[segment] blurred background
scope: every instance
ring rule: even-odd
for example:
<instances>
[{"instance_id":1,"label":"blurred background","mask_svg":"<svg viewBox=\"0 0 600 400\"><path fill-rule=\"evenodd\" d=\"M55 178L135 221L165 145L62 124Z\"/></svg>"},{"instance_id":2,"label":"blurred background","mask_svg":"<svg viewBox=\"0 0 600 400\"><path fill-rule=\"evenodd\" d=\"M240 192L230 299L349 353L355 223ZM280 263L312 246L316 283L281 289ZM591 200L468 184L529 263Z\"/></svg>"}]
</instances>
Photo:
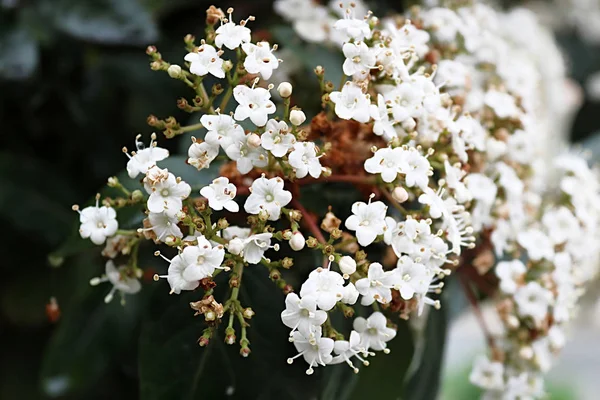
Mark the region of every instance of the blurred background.
<instances>
[{"instance_id":1,"label":"blurred background","mask_svg":"<svg viewBox=\"0 0 600 400\"><path fill-rule=\"evenodd\" d=\"M0 399L130 399L140 397L138 362L140 326L134 322L142 311L140 303L123 308L116 302L107 306L102 301L103 291L93 290L86 284L89 278L102 273L102 264L95 252L73 234L76 218L70 204L88 202L109 177L123 170L127 159L119 150L125 145L132 146L135 135L152 133L145 120L151 113L163 118L172 115L182 122L190 116L177 109L175 101L186 89L163 73L151 72L144 47L154 43L168 61L180 64L185 53L182 38L187 32L202 37L206 8L215 1L202 0L0 0L0 210L2 273L0 284ZM573 117L571 138L600 157L600 143L593 140L593 133L600 130L600 5L596 14L584 11L572 16L575 3L587 3L579 0L533 3L529 4L556 33L569 67L573 97L582 105ZM591 300L571 343L566 349L552 390L555 398L586 398L598 372L599 347L596 342L600 329L589 321L600 319ZM447 362L452 366L445 379L441 396L448 399L475 398L466 378L479 332L470 315L461 315L458 323L452 324ZM279 26L281 33L283 21L273 13L271 0L215 2L220 8L235 7L237 18L256 15L256 34L269 38L268 28ZM370 1L371 8L380 15L401 11L412 1ZM175 140L160 143L176 153L180 144ZM296 70L296 77L308 77L312 65ZM152 307L144 307L144 313L153 313ZM50 303L51 296L59 300L57 305ZM589 0L590 11L598 1ZM166 358L164 364L179 362Z\"/></svg>"}]
</instances>

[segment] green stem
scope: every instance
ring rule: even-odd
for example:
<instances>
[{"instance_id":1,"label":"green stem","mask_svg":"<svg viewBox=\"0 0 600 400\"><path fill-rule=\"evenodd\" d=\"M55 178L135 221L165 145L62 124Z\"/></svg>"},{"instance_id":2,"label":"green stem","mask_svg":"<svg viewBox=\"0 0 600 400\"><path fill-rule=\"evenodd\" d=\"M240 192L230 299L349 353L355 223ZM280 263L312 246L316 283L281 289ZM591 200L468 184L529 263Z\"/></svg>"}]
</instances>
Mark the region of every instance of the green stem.
<instances>
[{"instance_id":1,"label":"green stem","mask_svg":"<svg viewBox=\"0 0 600 400\"><path fill-rule=\"evenodd\" d=\"M194 124L186 126L180 127L178 131L179 133L190 132L202 129L203 127L204 126L200 123L196 123L198 124Z\"/></svg>"}]
</instances>

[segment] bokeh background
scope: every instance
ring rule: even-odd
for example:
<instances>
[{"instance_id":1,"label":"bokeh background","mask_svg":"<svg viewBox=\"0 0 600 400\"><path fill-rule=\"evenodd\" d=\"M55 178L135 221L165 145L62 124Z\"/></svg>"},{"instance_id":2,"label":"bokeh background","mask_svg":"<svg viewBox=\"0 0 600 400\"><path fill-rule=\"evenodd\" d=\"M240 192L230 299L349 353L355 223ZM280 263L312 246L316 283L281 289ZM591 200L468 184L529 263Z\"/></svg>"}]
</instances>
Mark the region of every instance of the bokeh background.
<instances>
[{"instance_id":1,"label":"bokeh background","mask_svg":"<svg viewBox=\"0 0 600 400\"><path fill-rule=\"evenodd\" d=\"M0 0L0 257L0 399L130 399L140 397L138 325L131 323L133 313L153 313L152 307L103 305L103 291L94 291L86 281L102 272L102 264L73 233L77 217L70 209L71 204L88 202L109 177L123 170L127 158L119 151L123 145L131 146L136 133L148 135L153 131L145 122L150 113L162 118L172 115L184 122L189 116L177 109L175 101L186 89L166 75L150 71L144 47L155 43L166 60L182 63L184 52L182 38L187 32L202 37L205 10L213 3L224 8L234 6L238 16L255 15L258 21L253 25L265 30L256 33L277 42L268 28L281 26L284 22L273 13L271 1L141 0ZM572 94L581 105L572 122L572 141L583 142L582 147L600 153L600 146L592 137L600 128L600 74L600 36L593 41L574 24L557 26L562 10L550 7L549 1L532 5L555 30L570 70ZM446 399L474 398L466 378L472 352L460 352L467 342L480 340L475 325L465 314L451 329L448 362L452 367L447 374L441 395ZM567 347L567 368L560 369L577 375L577 364L596 374L600 369L596 358L581 347ZM584 398L585 394L567 377L552 388L555 398ZM599 337L591 322L595 316L591 299L579 327L590 346L597 346L590 338ZM369 2L378 15L402 11L411 1L392 0ZM293 73L294 82L312 79L309 64ZM51 297L57 298L60 315L46 312ZM307 59L310 64L327 62L328 52L319 51L319 60ZM175 154L181 145L175 139L165 144ZM175 358L163 360L166 364L179 362Z\"/></svg>"}]
</instances>

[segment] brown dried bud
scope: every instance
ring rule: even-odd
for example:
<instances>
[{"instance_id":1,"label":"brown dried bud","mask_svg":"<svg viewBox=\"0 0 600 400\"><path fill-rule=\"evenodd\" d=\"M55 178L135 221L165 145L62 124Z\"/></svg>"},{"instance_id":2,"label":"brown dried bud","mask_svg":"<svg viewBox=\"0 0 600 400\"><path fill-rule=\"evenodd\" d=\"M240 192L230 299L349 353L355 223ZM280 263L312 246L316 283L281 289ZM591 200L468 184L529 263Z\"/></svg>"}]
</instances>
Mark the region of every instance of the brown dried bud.
<instances>
[{"instance_id":1,"label":"brown dried bud","mask_svg":"<svg viewBox=\"0 0 600 400\"><path fill-rule=\"evenodd\" d=\"M325 216L321 223L321 228L325 231L331 233L332 233L334 229L338 229L338 231L341 224L341 220L338 218L330 211Z\"/></svg>"},{"instance_id":2,"label":"brown dried bud","mask_svg":"<svg viewBox=\"0 0 600 400\"><path fill-rule=\"evenodd\" d=\"M285 257L281 262L283 268L288 269L292 267L293 265L293 259L289 257Z\"/></svg>"},{"instance_id":3,"label":"brown dried bud","mask_svg":"<svg viewBox=\"0 0 600 400\"><path fill-rule=\"evenodd\" d=\"M221 9L216 7L212 4L206 11L207 16L206 19L206 23L211 26L212 26L218 23L221 19L225 18L225 14L224 13Z\"/></svg>"}]
</instances>

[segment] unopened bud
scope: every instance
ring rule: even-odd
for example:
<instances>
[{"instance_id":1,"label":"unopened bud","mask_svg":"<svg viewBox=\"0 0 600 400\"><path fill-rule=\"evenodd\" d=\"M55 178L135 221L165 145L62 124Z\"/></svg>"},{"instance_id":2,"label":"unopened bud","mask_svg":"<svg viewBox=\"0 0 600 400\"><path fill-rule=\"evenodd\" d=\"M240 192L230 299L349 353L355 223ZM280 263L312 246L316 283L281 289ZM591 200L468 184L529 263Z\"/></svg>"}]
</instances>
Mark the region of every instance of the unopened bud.
<instances>
[{"instance_id":1,"label":"unopened bud","mask_svg":"<svg viewBox=\"0 0 600 400\"><path fill-rule=\"evenodd\" d=\"M409 199L408 198L409 196L407 191L402 187L398 186L392 192L392 196L397 202L402 203Z\"/></svg>"},{"instance_id":2,"label":"unopened bud","mask_svg":"<svg viewBox=\"0 0 600 400\"><path fill-rule=\"evenodd\" d=\"M258 218L262 221L265 222L267 221L269 217L269 213L265 210L261 210L258 214Z\"/></svg>"},{"instance_id":3,"label":"unopened bud","mask_svg":"<svg viewBox=\"0 0 600 400\"><path fill-rule=\"evenodd\" d=\"M243 310L242 314L245 319L251 319L255 314L253 310L249 307Z\"/></svg>"},{"instance_id":4,"label":"unopened bud","mask_svg":"<svg viewBox=\"0 0 600 400\"><path fill-rule=\"evenodd\" d=\"M282 267L286 269L288 269L292 267L293 265L293 259L288 257L286 257L281 261L282 263Z\"/></svg>"},{"instance_id":5,"label":"unopened bud","mask_svg":"<svg viewBox=\"0 0 600 400\"><path fill-rule=\"evenodd\" d=\"M345 275L351 275L356 272L356 261L352 258L349 256L344 256L340 259L339 264L339 265L341 272Z\"/></svg>"},{"instance_id":6,"label":"unopened bud","mask_svg":"<svg viewBox=\"0 0 600 400\"><path fill-rule=\"evenodd\" d=\"M173 64L168 67L167 71L170 77L175 79L179 79L181 76L182 70L180 66L176 64Z\"/></svg>"},{"instance_id":7,"label":"unopened bud","mask_svg":"<svg viewBox=\"0 0 600 400\"><path fill-rule=\"evenodd\" d=\"M290 121L293 125L298 126L302 124L306 120L306 116L304 112L298 109L294 109L290 111Z\"/></svg>"},{"instance_id":8,"label":"unopened bud","mask_svg":"<svg viewBox=\"0 0 600 400\"><path fill-rule=\"evenodd\" d=\"M218 220L217 225L218 229L223 230L221 229L225 229L229 227L229 223L228 222L225 218L222 218Z\"/></svg>"},{"instance_id":9,"label":"unopened bud","mask_svg":"<svg viewBox=\"0 0 600 400\"><path fill-rule=\"evenodd\" d=\"M294 232L290 240L289 239L289 244L292 250L297 251L299 251L303 249L306 243L306 241L302 233L298 232Z\"/></svg>"},{"instance_id":10,"label":"unopened bud","mask_svg":"<svg viewBox=\"0 0 600 400\"><path fill-rule=\"evenodd\" d=\"M227 60L223 62L223 66L222 67L225 72L228 72L232 70L233 68L233 63L229 60Z\"/></svg>"},{"instance_id":11,"label":"unopened bud","mask_svg":"<svg viewBox=\"0 0 600 400\"><path fill-rule=\"evenodd\" d=\"M306 245L310 248L314 248L318 246L318 242L317 239L311 236L306 241Z\"/></svg>"},{"instance_id":12,"label":"unopened bud","mask_svg":"<svg viewBox=\"0 0 600 400\"><path fill-rule=\"evenodd\" d=\"M287 98L291 96L292 92L292 85L288 82L283 82L278 86L277 90L279 94L282 98Z\"/></svg>"},{"instance_id":13,"label":"unopened bud","mask_svg":"<svg viewBox=\"0 0 600 400\"><path fill-rule=\"evenodd\" d=\"M244 242L239 238L235 238L231 240L230 240L227 246L228 250L231 254L238 255L243 251L244 247Z\"/></svg>"},{"instance_id":14,"label":"unopened bud","mask_svg":"<svg viewBox=\"0 0 600 400\"><path fill-rule=\"evenodd\" d=\"M247 142L248 146L252 147L257 148L261 146L261 138L257 134L253 133L251 134L250 134L247 140Z\"/></svg>"},{"instance_id":15,"label":"unopened bud","mask_svg":"<svg viewBox=\"0 0 600 400\"><path fill-rule=\"evenodd\" d=\"M113 176L114 177L109 177L107 183L109 187L116 187L119 183L119 182L118 178Z\"/></svg>"}]
</instances>

